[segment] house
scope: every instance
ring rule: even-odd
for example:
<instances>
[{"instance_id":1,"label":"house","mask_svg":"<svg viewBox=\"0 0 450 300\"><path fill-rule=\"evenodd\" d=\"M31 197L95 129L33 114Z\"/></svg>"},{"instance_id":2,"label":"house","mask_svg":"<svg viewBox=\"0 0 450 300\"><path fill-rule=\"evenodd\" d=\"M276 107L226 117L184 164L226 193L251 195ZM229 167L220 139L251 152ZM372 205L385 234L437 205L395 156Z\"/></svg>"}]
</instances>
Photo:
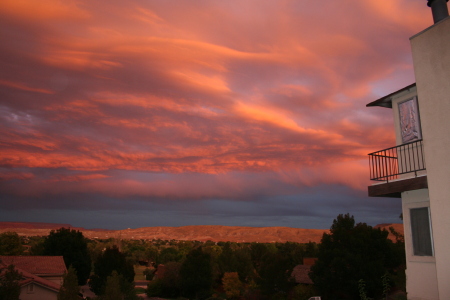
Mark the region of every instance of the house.
<instances>
[{"instance_id":1,"label":"house","mask_svg":"<svg viewBox=\"0 0 450 300\"><path fill-rule=\"evenodd\" d=\"M0 261L7 265L13 265L18 268L34 275L53 282L61 286L63 282L64 275L67 271L64 261L62 256L0 256Z\"/></svg>"},{"instance_id":2,"label":"house","mask_svg":"<svg viewBox=\"0 0 450 300\"><path fill-rule=\"evenodd\" d=\"M405 235L406 259L407 263L406 276L407 280L406 285L408 299L450 299L450 240L447 236L450 229L450 200L450 134L448 130L450 126L450 18L448 13L447 0L427 0L432 12L435 24L410 38L416 83L410 85L368 104L368 107L378 106L393 109L396 138L396 146L369 154L371 179L377 182L368 187L369 196L401 198Z\"/></svg>"},{"instance_id":3,"label":"house","mask_svg":"<svg viewBox=\"0 0 450 300\"><path fill-rule=\"evenodd\" d=\"M63 282L63 277L67 270L62 256L0 256L0 276L3 276L8 265L14 265L14 268L18 271L22 278L19 283L21 288L20 299L23 300L47 300L57 299L57 295Z\"/></svg>"},{"instance_id":4,"label":"house","mask_svg":"<svg viewBox=\"0 0 450 300\"><path fill-rule=\"evenodd\" d=\"M303 258L303 263L302 265L298 265L294 267L291 275L296 283L309 285L313 285L314 284L309 275L311 268L315 263L317 260L317 258Z\"/></svg>"}]
</instances>

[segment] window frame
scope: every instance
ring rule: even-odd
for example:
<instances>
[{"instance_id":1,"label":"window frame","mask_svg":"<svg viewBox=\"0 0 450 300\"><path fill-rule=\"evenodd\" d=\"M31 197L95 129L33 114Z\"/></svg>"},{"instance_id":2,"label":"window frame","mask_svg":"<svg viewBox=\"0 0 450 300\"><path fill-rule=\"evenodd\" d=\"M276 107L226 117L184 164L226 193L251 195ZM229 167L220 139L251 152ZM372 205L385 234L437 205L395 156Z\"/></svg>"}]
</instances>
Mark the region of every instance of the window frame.
<instances>
[{"instance_id":1,"label":"window frame","mask_svg":"<svg viewBox=\"0 0 450 300\"><path fill-rule=\"evenodd\" d=\"M429 206L424 206L420 207L413 207L409 208L410 218L410 225L412 245L412 255L422 257L434 257L434 251L433 234L432 229L431 216ZM420 225L416 223L421 221L417 218L423 218L425 215L427 224L425 225L427 228L426 236L423 236L423 233L416 231L416 227ZM418 212L420 211L424 211L427 213L420 215ZM424 242L430 245L423 246ZM425 238L427 240L422 240Z\"/></svg>"}]
</instances>

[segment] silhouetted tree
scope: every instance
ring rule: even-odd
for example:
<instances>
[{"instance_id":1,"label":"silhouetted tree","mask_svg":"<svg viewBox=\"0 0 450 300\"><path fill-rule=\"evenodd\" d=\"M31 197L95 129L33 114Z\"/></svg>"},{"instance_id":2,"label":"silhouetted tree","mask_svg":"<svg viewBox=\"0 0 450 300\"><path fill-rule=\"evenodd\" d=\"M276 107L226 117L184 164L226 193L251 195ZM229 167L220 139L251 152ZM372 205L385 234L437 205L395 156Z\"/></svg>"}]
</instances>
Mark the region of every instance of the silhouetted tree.
<instances>
[{"instance_id":1,"label":"silhouetted tree","mask_svg":"<svg viewBox=\"0 0 450 300\"><path fill-rule=\"evenodd\" d=\"M252 261L251 253L249 247L237 244L233 244L229 242L225 243L222 243L222 250L220 254L217 259L220 272L220 280L226 272L237 272L239 276L240 281L247 282L253 278L254 272Z\"/></svg>"},{"instance_id":2,"label":"silhouetted tree","mask_svg":"<svg viewBox=\"0 0 450 300\"><path fill-rule=\"evenodd\" d=\"M181 267L180 272L181 285L182 295L189 298L206 299L210 294L213 281L212 279L211 258L209 254L203 252L200 247L196 249L193 249L187 256Z\"/></svg>"},{"instance_id":3,"label":"silhouetted tree","mask_svg":"<svg viewBox=\"0 0 450 300\"><path fill-rule=\"evenodd\" d=\"M355 225L354 217L348 214L344 215L340 214L333 222L329 234L324 233L319 248L317 263L312 267L310 276L320 293L324 299L358 299L359 295L358 290L358 282L362 279L366 284L365 288L369 297L379 297L383 291L382 282L382 276L389 270L391 271L402 262L394 259L392 243L388 238L388 231L373 228L364 223L359 223Z\"/></svg>"},{"instance_id":4,"label":"silhouetted tree","mask_svg":"<svg viewBox=\"0 0 450 300\"><path fill-rule=\"evenodd\" d=\"M177 262L181 260L182 256L178 250L176 248L172 247L167 247L169 248L164 248L160 253L158 257L158 264L165 264L169 262Z\"/></svg>"},{"instance_id":5,"label":"silhouetted tree","mask_svg":"<svg viewBox=\"0 0 450 300\"><path fill-rule=\"evenodd\" d=\"M19 281L21 278L21 274L15 269L13 265L9 265L9 266L0 270L0 300L19 300L20 292L20 288Z\"/></svg>"},{"instance_id":6,"label":"silhouetted tree","mask_svg":"<svg viewBox=\"0 0 450 300\"><path fill-rule=\"evenodd\" d=\"M61 287L57 297L58 300L78 300L80 299L79 295L80 289L78 285L78 281L76 273L76 271L71 265L64 277L63 284Z\"/></svg>"},{"instance_id":7,"label":"silhouetted tree","mask_svg":"<svg viewBox=\"0 0 450 300\"><path fill-rule=\"evenodd\" d=\"M88 254L87 242L83 235L80 231L72 230L69 228L60 228L60 229L51 231L48 237L44 240L43 247L43 255L59 256L63 256L66 267L67 269L72 265L76 270L78 278L78 284L82 285L86 284L88 278L91 270L91 259L89 253Z\"/></svg>"},{"instance_id":8,"label":"silhouetted tree","mask_svg":"<svg viewBox=\"0 0 450 300\"><path fill-rule=\"evenodd\" d=\"M23 248L19 235L15 232L5 232L0 234L0 255L10 256L11 255L21 255L23 252Z\"/></svg>"},{"instance_id":9,"label":"silhouetted tree","mask_svg":"<svg viewBox=\"0 0 450 300\"><path fill-rule=\"evenodd\" d=\"M149 261L151 263L154 265L157 263L159 255L159 253L158 249L154 246L152 245L148 245L146 248L145 252L145 256Z\"/></svg>"},{"instance_id":10,"label":"silhouetted tree","mask_svg":"<svg viewBox=\"0 0 450 300\"><path fill-rule=\"evenodd\" d=\"M116 271L113 271L111 275L107 277L107 280L105 288L105 294L100 297L98 297L102 300L122 300L123 298L120 286L121 282L121 279Z\"/></svg>"},{"instance_id":11,"label":"silhouetted tree","mask_svg":"<svg viewBox=\"0 0 450 300\"><path fill-rule=\"evenodd\" d=\"M94 274L90 278L89 285L91 289L95 294L99 295L104 293L107 280L108 276L112 275L113 271L117 271L118 275L122 275L123 281L121 284L122 292L126 293L125 289L127 289L129 284L133 283L135 274L134 269L132 263L126 260L126 255L120 252L116 246L111 247L113 248L107 248L97 259L94 264Z\"/></svg>"},{"instance_id":12,"label":"silhouetted tree","mask_svg":"<svg viewBox=\"0 0 450 300\"><path fill-rule=\"evenodd\" d=\"M166 298L175 298L180 295L181 287L181 276L180 278L181 263L172 261L164 265L160 265L158 268L158 280L160 284L160 288L161 290L158 296Z\"/></svg>"},{"instance_id":13,"label":"silhouetted tree","mask_svg":"<svg viewBox=\"0 0 450 300\"><path fill-rule=\"evenodd\" d=\"M290 259L281 253L275 252L269 252L262 257L260 266L256 269L259 275L257 282L260 287L262 292L267 295L284 294L286 295L289 291L294 285L294 283L291 277L292 271L295 265L293 263Z\"/></svg>"}]
</instances>

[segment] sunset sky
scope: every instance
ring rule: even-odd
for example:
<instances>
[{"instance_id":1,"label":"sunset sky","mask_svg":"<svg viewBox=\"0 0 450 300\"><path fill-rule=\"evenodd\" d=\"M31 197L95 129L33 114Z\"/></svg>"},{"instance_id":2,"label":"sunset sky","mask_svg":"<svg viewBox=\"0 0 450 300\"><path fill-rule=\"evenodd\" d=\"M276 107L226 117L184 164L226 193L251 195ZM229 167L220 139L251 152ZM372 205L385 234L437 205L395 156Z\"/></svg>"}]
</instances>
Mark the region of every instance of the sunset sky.
<instances>
[{"instance_id":1,"label":"sunset sky","mask_svg":"<svg viewBox=\"0 0 450 300\"><path fill-rule=\"evenodd\" d=\"M117 229L153 226L214 225L251 226L284 226L302 228L328 228L339 213L352 213L357 220L372 225L400 221L401 200L367 197L367 187L370 183L367 153L395 145L391 109L365 108L366 104L414 82L409 37L433 24L432 15L424 0L339 0L312 1L308 0L97 0L1 0L0 5L0 221L46 222L67 223L78 227Z\"/></svg>"}]
</instances>

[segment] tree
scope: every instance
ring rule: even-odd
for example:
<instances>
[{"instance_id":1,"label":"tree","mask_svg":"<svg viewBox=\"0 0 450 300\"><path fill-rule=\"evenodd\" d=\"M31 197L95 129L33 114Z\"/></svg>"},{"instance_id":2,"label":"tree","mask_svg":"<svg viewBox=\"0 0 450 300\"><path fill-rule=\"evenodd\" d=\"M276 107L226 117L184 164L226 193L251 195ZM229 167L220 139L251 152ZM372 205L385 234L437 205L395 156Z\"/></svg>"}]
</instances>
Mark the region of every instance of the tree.
<instances>
[{"instance_id":1,"label":"tree","mask_svg":"<svg viewBox=\"0 0 450 300\"><path fill-rule=\"evenodd\" d=\"M291 277L292 272L294 265L292 261L286 256L281 253L268 252L262 257L260 266L257 269L259 276L257 280L262 292L267 295L284 294L288 292L294 285L294 283Z\"/></svg>"},{"instance_id":2,"label":"tree","mask_svg":"<svg viewBox=\"0 0 450 300\"><path fill-rule=\"evenodd\" d=\"M0 234L0 255L10 256L13 255L21 255L23 252L23 248L19 235L15 232L5 232Z\"/></svg>"},{"instance_id":3,"label":"tree","mask_svg":"<svg viewBox=\"0 0 450 300\"><path fill-rule=\"evenodd\" d=\"M140 298L136 294L134 290L134 284L130 283L124 279L122 275L115 271L113 271L111 275L107 277L105 288L105 292L97 299L102 300L137 300Z\"/></svg>"},{"instance_id":4,"label":"tree","mask_svg":"<svg viewBox=\"0 0 450 300\"><path fill-rule=\"evenodd\" d=\"M304 299L308 299L318 294L316 292L314 286L314 285L301 284L297 284L291 291L289 299L293 299L291 300L298 299L302 300Z\"/></svg>"},{"instance_id":5,"label":"tree","mask_svg":"<svg viewBox=\"0 0 450 300\"><path fill-rule=\"evenodd\" d=\"M128 288L127 283L129 284L133 283L135 274L134 269L132 263L126 260L126 255L120 252L116 246L111 247L113 248L108 248L101 254L98 257L94 264L94 273L95 274L91 275L89 285L91 289L95 294L99 295L104 293L106 284L108 276L112 276L113 270L123 277L122 288L122 292L126 292L123 289Z\"/></svg>"},{"instance_id":6,"label":"tree","mask_svg":"<svg viewBox=\"0 0 450 300\"><path fill-rule=\"evenodd\" d=\"M344 215L340 214L333 222L329 234L324 233L318 251L318 259L315 265L311 268L311 272L310 276L322 296L326 299L330 298L349 299L358 299L359 295L358 282L362 279L366 284L365 288L368 296L373 298L381 296L383 290L382 281L382 277L387 271L391 271L402 263L402 262L392 258L396 256L393 252L392 242L388 239L388 232L373 228L364 223L359 223L355 225L354 217L348 214Z\"/></svg>"},{"instance_id":7,"label":"tree","mask_svg":"<svg viewBox=\"0 0 450 300\"><path fill-rule=\"evenodd\" d=\"M28 237L28 245L30 246L29 253L30 251L30 255L37 256L42 256L44 252L44 242L46 238L47 237L36 236L34 237Z\"/></svg>"},{"instance_id":8,"label":"tree","mask_svg":"<svg viewBox=\"0 0 450 300\"><path fill-rule=\"evenodd\" d=\"M13 265L9 265L9 266L0 270L0 300L19 300L20 292L20 287L19 282L21 278L21 274L15 269Z\"/></svg>"},{"instance_id":9,"label":"tree","mask_svg":"<svg viewBox=\"0 0 450 300\"><path fill-rule=\"evenodd\" d=\"M100 297L98 297L102 300L122 300L123 298L122 292L121 289L121 279L119 274L115 271L113 271L111 275L107 277L107 280L105 288L105 294Z\"/></svg>"},{"instance_id":10,"label":"tree","mask_svg":"<svg viewBox=\"0 0 450 300\"><path fill-rule=\"evenodd\" d=\"M69 228L61 228L56 231L52 230L49 235L44 241L43 248L43 255L48 255L63 256L66 267L68 268L72 265L76 270L78 278L78 284L82 285L86 284L88 278L91 270L91 259L88 252L87 242L83 235L80 231L72 230Z\"/></svg>"},{"instance_id":11,"label":"tree","mask_svg":"<svg viewBox=\"0 0 450 300\"><path fill-rule=\"evenodd\" d=\"M226 294L227 298L235 299L236 298L240 298L243 287L243 283L240 281L239 276L237 272L226 272L223 277L222 280L223 288Z\"/></svg>"},{"instance_id":12,"label":"tree","mask_svg":"<svg viewBox=\"0 0 450 300\"><path fill-rule=\"evenodd\" d=\"M182 257L179 251L173 247L167 247L169 248L164 248L159 255L158 259L158 264L165 264L172 261L176 262L180 261Z\"/></svg>"},{"instance_id":13,"label":"tree","mask_svg":"<svg viewBox=\"0 0 450 300\"><path fill-rule=\"evenodd\" d=\"M180 273L182 295L189 298L194 298L201 299L206 298L210 295L210 291L212 286L212 277L211 258L209 254L203 252L201 247L194 249L187 255L185 260L181 266Z\"/></svg>"},{"instance_id":14,"label":"tree","mask_svg":"<svg viewBox=\"0 0 450 300\"><path fill-rule=\"evenodd\" d=\"M145 254L146 258L148 259L151 264L155 266L155 265L157 262L159 253L157 248L155 246L151 245L150 245L146 247Z\"/></svg>"},{"instance_id":15,"label":"tree","mask_svg":"<svg viewBox=\"0 0 450 300\"><path fill-rule=\"evenodd\" d=\"M61 287L57 297L58 300L78 300L80 299L79 295L80 289L78 285L78 279L76 274L76 270L71 266L70 266L67 273L66 273L64 277L63 284Z\"/></svg>"},{"instance_id":16,"label":"tree","mask_svg":"<svg viewBox=\"0 0 450 300\"><path fill-rule=\"evenodd\" d=\"M223 244L222 251L218 257L218 263L221 273L221 277L227 272L238 272L239 278L242 282L248 282L253 277L254 271L251 254L248 247L239 247L235 244L235 249L232 248L232 244L229 242Z\"/></svg>"},{"instance_id":17,"label":"tree","mask_svg":"<svg viewBox=\"0 0 450 300\"><path fill-rule=\"evenodd\" d=\"M169 262L164 265L158 265L157 278L153 280L148 284L146 292L149 297L153 297L156 296L166 298L177 298L180 294L181 288L180 275L181 263L177 262Z\"/></svg>"}]
</instances>

